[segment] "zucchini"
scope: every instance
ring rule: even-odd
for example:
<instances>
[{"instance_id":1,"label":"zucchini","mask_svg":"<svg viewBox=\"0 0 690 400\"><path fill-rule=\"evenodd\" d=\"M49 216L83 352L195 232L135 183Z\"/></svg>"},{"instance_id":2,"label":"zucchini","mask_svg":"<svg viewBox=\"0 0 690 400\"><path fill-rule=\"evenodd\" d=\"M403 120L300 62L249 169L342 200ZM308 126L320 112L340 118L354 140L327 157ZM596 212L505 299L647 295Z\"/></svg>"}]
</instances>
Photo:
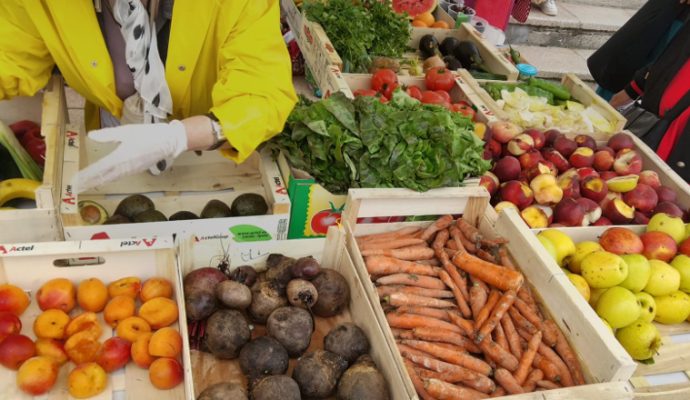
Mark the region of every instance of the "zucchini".
<instances>
[{"instance_id":1,"label":"zucchini","mask_svg":"<svg viewBox=\"0 0 690 400\"><path fill-rule=\"evenodd\" d=\"M473 71L475 70L469 72L475 79L488 80L494 80L507 81L507 76L503 75L486 72L478 71Z\"/></svg>"},{"instance_id":2,"label":"zucchini","mask_svg":"<svg viewBox=\"0 0 690 400\"><path fill-rule=\"evenodd\" d=\"M535 87L552 93L555 98L562 100L571 100L571 94L563 85L546 81L538 78L531 77L529 80L529 86Z\"/></svg>"}]
</instances>

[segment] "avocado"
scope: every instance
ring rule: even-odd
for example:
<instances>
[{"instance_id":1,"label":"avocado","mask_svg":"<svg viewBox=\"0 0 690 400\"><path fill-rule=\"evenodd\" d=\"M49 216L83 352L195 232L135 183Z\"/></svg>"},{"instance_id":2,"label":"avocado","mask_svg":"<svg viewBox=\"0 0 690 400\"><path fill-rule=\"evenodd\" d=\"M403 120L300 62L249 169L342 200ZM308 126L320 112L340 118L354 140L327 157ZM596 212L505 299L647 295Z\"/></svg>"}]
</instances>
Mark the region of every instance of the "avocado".
<instances>
[{"instance_id":1,"label":"avocado","mask_svg":"<svg viewBox=\"0 0 690 400\"><path fill-rule=\"evenodd\" d=\"M203 209L200 216L202 218L223 218L232 216L230 208L223 202L219 200L213 199L208 202Z\"/></svg>"},{"instance_id":2,"label":"avocado","mask_svg":"<svg viewBox=\"0 0 690 400\"><path fill-rule=\"evenodd\" d=\"M268 210L268 206L264 198L260 195L253 193L246 193L238 196L233 202L230 209L233 216L244 216L265 215Z\"/></svg>"},{"instance_id":3,"label":"avocado","mask_svg":"<svg viewBox=\"0 0 690 400\"><path fill-rule=\"evenodd\" d=\"M199 219L199 217L195 214L189 211L178 211L169 217L169 221L188 220Z\"/></svg>"},{"instance_id":4,"label":"avocado","mask_svg":"<svg viewBox=\"0 0 690 400\"><path fill-rule=\"evenodd\" d=\"M142 222L159 222L168 221L164 214L157 210L151 209L142 212L138 214L134 217L133 222L141 223Z\"/></svg>"},{"instance_id":5,"label":"avocado","mask_svg":"<svg viewBox=\"0 0 690 400\"><path fill-rule=\"evenodd\" d=\"M117 224L122 224L131 223L132 221L128 218L124 216L118 214L114 214L116 215L113 215L109 218L102 224L106 225Z\"/></svg>"},{"instance_id":6,"label":"avocado","mask_svg":"<svg viewBox=\"0 0 690 400\"><path fill-rule=\"evenodd\" d=\"M108 212L99 204L93 201L87 200L83 200L78 202L78 207L81 219L85 224L90 225L99 225L104 224L109 217Z\"/></svg>"},{"instance_id":7,"label":"avocado","mask_svg":"<svg viewBox=\"0 0 690 400\"><path fill-rule=\"evenodd\" d=\"M121 201L115 211L115 213L126 217L131 220L133 220L135 216L145 211L150 210L154 210L155 206L152 200L145 196L139 194L135 194L127 197Z\"/></svg>"}]
</instances>

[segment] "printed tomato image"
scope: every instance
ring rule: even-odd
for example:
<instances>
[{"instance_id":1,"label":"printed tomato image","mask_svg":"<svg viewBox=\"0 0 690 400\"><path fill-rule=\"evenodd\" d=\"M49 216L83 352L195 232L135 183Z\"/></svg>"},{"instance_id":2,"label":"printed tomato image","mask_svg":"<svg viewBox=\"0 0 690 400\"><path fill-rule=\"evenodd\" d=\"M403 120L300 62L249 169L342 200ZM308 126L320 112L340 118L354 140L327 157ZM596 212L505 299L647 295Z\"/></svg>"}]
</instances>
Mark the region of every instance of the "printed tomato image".
<instances>
[{"instance_id":1,"label":"printed tomato image","mask_svg":"<svg viewBox=\"0 0 690 400\"><path fill-rule=\"evenodd\" d=\"M338 224L340 221L344 205L340 208L336 208L332 202L329 202L331 208L329 209L323 210L315 214L310 223L312 231L318 234L325 235L327 232L329 227Z\"/></svg>"}]
</instances>

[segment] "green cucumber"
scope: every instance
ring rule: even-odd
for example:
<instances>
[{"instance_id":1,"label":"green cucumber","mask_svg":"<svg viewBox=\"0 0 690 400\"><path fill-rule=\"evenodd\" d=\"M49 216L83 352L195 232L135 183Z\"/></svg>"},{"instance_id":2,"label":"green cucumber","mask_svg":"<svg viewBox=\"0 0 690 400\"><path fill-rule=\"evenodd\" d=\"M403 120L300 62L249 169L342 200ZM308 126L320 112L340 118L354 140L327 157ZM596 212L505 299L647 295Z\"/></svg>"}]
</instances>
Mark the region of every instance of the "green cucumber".
<instances>
[{"instance_id":1,"label":"green cucumber","mask_svg":"<svg viewBox=\"0 0 690 400\"><path fill-rule=\"evenodd\" d=\"M571 100L571 94L563 85L555 83L532 77L529 80L529 86L539 88L552 93L555 98L562 100Z\"/></svg>"}]
</instances>

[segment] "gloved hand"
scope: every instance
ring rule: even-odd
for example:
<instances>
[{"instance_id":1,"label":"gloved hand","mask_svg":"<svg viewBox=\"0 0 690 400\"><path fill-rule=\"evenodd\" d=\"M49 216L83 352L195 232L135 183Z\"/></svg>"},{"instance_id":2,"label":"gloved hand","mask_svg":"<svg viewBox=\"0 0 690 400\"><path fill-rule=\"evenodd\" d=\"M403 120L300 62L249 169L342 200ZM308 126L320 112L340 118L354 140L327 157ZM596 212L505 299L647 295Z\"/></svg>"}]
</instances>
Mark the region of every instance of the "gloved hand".
<instances>
[{"instance_id":1,"label":"gloved hand","mask_svg":"<svg viewBox=\"0 0 690 400\"><path fill-rule=\"evenodd\" d=\"M79 193L123 177L143 172L152 167L161 160L172 160L188 149L188 139L184 124L177 120L167 123L123 125L119 127L102 129L93 131L88 135L90 139L101 143L114 142L119 142L118 147L109 154L81 171L73 179L72 183L74 192Z\"/></svg>"}]
</instances>

